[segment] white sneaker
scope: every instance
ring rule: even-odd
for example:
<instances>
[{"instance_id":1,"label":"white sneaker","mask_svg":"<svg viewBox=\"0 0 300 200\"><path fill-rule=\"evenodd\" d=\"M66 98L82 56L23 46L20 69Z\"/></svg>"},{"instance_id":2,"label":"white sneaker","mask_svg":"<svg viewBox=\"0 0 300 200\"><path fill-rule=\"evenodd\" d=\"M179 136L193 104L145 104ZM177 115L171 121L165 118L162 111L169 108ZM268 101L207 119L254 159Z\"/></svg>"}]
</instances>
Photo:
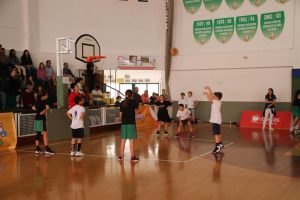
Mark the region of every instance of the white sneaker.
<instances>
[{"instance_id":1,"label":"white sneaker","mask_svg":"<svg viewBox=\"0 0 300 200\"><path fill-rule=\"evenodd\" d=\"M294 128L292 126L289 131L292 132L294 131Z\"/></svg>"},{"instance_id":2,"label":"white sneaker","mask_svg":"<svg viewBox=\"0 0 300 200\"><path fill-rule=\"evenodd\" d=\"M85 154L80 151L78 152L77 153L76 151L75 156L80 157L80 156L84 156Z\"/></svg>"},{"instance_id":3,"label":"white sneaker","mask_svg":"<svg viewBox=\"0 0 300 200\"><path fill-rule=\"evenodd\" d=\"M71 151L70 154L70 156L75 156L76 152L75 151Z\"/></svg>"},{"instance_id":4,"label":"white sneaker","mask_svg":"<svg viewBox=\"0 0 300 200\"><path fill-rule=\"evenodd\" d=\"M271 127L269 127L269 130L271 131L275 130Z\"/></svg>"}]
</instances>

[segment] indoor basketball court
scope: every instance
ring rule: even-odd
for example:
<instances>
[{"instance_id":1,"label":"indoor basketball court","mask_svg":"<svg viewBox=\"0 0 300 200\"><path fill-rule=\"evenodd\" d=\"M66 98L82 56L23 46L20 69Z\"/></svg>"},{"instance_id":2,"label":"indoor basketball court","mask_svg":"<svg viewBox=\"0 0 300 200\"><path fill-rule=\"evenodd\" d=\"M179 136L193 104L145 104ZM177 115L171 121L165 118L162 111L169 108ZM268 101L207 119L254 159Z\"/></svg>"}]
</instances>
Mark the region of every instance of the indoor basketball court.
<instances>
[{"instance_id":1,"label":"indoor basketball court","mask_svg":"<svg viewBox=\"0 0 300 200\"><path fill-rule=\"evenodd\" d=\"M0 0L0 200L54 199L87 200L99 199L118 200L165 200L199 199L226 200L280 199L293 200L300 199L300 43L300 1L295 0L70 0Z\"/></svg>"}]
</instances>

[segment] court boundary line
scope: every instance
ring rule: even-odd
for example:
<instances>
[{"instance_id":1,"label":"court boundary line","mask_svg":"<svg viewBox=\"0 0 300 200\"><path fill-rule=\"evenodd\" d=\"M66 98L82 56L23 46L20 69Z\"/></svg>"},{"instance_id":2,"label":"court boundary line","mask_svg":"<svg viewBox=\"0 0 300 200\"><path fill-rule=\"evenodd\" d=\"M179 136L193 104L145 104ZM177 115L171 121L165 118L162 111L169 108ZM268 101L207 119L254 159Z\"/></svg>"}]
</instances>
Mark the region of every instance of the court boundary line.
<instances>
[{"instance_id":1,"label":"court boundary line","mask_svg":"<svg viewBox=\"0 0 300 200\"><path fill-rule=\"evenodd\" d=\"M203 153L197 156L186 161L188 163L202 157L212 153L212 151L208 151L208 152ZM229 142L231 143L224 145L224 147L227 147L232 145L236 143L232 142Z\"/></svg>"},{"instance_id":2,"label":"court boundary line","mask_svg":"<svg viewBox=\"0 0 300 200\"><path fill-rule=\"evenodd\" d=\"M111 135L118 133L119 132L113 132L115 133L101 134L103 135L94 136L90 137L92 136L86 138L82 138L85 140L89 140L93 138L99 138ZM60 144L69 143L70 141L71 140L66 140L64 141L52 143L50 143L48 144L54 146ZM33 146L31 147L24 148L18 149L16 149L16 151L23 150L33 149L35 147Z\"/></svg>"}]
</instances>

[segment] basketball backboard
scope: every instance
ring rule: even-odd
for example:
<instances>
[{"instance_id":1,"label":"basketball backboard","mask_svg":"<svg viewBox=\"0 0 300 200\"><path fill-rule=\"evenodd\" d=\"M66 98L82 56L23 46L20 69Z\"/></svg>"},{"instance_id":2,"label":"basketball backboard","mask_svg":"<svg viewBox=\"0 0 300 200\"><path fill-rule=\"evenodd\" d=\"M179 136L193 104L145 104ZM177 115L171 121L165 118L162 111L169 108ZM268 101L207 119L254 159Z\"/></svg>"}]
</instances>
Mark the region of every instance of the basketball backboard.
<instances>
[{"instance_id":1,"label":"basketball backboard","mask_svg":"<svg viewBox=\"0 0 300 200\"><path fill-rule=\"evenodd\" d=\"M93 56L100 56L100 46L97 40L92 36L88 34L83 34L76 40L75 45L75 58L83 62L88 63L87 58ZM97 62L96 60L95 62Z\"/></svg>"}]
</instances>

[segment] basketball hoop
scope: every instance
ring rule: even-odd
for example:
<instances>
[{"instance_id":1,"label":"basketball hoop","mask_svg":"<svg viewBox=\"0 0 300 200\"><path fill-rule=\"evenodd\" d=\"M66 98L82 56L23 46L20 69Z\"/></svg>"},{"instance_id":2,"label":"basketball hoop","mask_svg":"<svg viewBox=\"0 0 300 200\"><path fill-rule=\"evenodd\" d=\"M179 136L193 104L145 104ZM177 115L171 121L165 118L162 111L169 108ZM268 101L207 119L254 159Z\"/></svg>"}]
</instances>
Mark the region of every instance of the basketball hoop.
<instances>
[{"instance_id":1,"label":"basketball hoop","mask_svg":"<svg viewBox=\"0 0 300 200\"><path fill-rule=\"evenodd\" d=\"M90 56L86 58L85 61L88 62L98 62L102 59L106 58L106 56Z\"/></svg>"}]
</instances>

